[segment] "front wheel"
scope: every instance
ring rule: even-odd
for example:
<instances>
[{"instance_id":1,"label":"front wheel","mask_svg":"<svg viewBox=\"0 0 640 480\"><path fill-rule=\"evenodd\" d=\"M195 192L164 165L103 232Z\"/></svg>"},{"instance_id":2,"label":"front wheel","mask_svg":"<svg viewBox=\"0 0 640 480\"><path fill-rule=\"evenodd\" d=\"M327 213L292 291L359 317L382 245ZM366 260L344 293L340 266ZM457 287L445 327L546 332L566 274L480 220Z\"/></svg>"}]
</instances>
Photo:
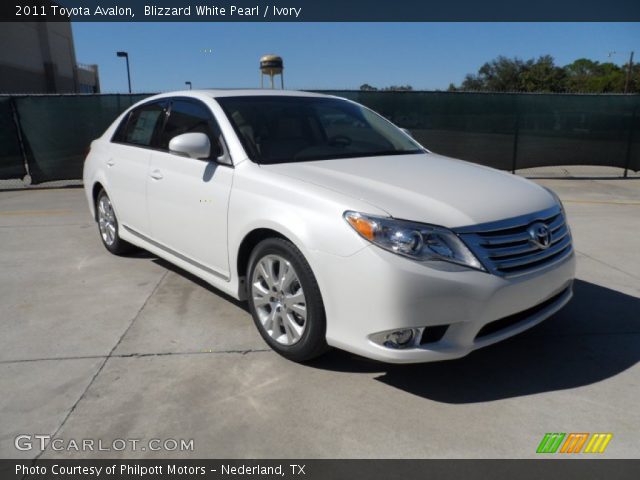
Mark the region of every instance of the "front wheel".
<instances>
[{"instance_id":1,"label":"front wheel","mask_svg":"<svg viewBox=\"0 0 640 480\"><path fill-rule=\"evenodd\" d=\"M302 362L318 357L328 350L326 342L326 323L323 303L317 282L309 265L300 251L289 241L279 238L271 238L263 241L256 246L251 255L247 275L249 295L249 307L255 323L262 337L277 353L293 361Z\"/></svg>"}]
</instances>

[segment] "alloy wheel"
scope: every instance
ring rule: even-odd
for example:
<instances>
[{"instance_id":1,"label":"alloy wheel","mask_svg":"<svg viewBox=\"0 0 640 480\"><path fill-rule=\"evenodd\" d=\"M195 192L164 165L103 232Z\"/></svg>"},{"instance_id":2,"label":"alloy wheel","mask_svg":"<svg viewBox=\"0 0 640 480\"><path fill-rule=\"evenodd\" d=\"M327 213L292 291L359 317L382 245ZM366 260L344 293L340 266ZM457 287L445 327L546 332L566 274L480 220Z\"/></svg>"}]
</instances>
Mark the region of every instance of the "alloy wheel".
<instances>
[{"instance_id":1,"label":"alloy wheel","mask_svg":"<svg viewBox=\"0 0 640 480\"><path fill-rule=\"evenodd\" d=\"M109 246L113 245L116 239L116 227L117 225L114 211L108 196L102 195L98 202L98 221L100 234L105 244Z\"/></svg>"},{"instance_id":2,"label":"alloy wheel","mask_svg":"<svg viewBox=\"0 0 640 480\"><path fill-rule=\"evenodd\" d=\"M306 328L307 322L307 312L305 295L297 273L289 261L279 255L269 254L260 259L253 272L251 290L252 300L260 322L268 335L280 344L288 346L296 344L301 338Z\"/></svg>"}]
</instances>

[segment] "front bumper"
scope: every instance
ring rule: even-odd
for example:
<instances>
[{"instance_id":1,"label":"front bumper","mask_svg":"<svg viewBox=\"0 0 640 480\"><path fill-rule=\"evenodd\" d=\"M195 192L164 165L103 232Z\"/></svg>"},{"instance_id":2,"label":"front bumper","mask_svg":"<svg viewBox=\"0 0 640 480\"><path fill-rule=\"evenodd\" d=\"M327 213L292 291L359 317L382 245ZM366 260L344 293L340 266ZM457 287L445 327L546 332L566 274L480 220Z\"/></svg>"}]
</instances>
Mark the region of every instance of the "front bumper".
<instances>
[{"instance_id":1,"label":"front bumper","mask_svg":"<svg viewBox=\"0 0 640 480\"><path fill-rule=\"evenodd\" d=\"M366 357L391 363L414 363L459 358L474 350L510 337L539 323L557 311L569 301L572 295L571 285L575 274L575 257L573 253L561 262L533 273L513 278L506 278L442 262L419 263L370 245L350 257L339 257L314 251L312 265L322 292L327 318L327 342L331 345ZM383 346L371 339L373 334L394 329L415 328L421 332L424 327L448 325L445 333L439 340L421 345L419 341L404 349L395 349Z\"/></svg>"}]
</instances>

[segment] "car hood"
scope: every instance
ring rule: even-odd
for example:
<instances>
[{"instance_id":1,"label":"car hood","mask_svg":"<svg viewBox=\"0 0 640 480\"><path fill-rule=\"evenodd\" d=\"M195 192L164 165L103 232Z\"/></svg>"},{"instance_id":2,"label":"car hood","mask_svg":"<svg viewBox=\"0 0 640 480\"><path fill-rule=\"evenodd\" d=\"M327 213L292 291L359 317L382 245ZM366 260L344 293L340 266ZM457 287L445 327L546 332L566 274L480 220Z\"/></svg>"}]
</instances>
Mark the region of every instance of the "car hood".
<instances>
[{"instance_id":1,"label":"car hood","mask_svg":"<svg viewBox=\"0 0 640 480\"><path fill-rule=\"evenodd\" d=\"M552 207L556 203L551 194L538 185L521 177L487 167L430 153L417 154L351 158L276 164L261 166L269 171L326 188L366 202L396 218L434 224L451 228L471 225L509 218L530 213Z\"/></svg>"}]
</instances>

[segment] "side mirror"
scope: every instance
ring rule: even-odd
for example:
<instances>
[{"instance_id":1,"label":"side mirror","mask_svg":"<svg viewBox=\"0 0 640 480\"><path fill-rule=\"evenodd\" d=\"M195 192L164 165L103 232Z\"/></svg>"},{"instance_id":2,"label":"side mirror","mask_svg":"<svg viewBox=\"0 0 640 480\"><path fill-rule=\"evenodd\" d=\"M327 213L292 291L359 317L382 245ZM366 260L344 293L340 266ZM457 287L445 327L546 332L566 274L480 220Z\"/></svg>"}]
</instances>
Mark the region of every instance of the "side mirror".
<instances>
[{"instance_id":1,"label":"side mirror","mask_svg":"<svg viewBox=\"0 0 640 480\"><path fill-rule=\"evenodd\" d=\"M412 134L409 130L405 128L401 128L402 131L409 136L409 137L414 138Z\"/></svg>"},{"instance_id":2,"label":"side mirror","mask_svg":"<svg viewBox=\"0 0 640 480\"><path fill-rule=\"evenodd\" d=\"M203 133L185 133L172 138L169 143L169 152L197 159L208 159L211 154L211 143L208 136Z\"/></svg>"}]
</instances>

